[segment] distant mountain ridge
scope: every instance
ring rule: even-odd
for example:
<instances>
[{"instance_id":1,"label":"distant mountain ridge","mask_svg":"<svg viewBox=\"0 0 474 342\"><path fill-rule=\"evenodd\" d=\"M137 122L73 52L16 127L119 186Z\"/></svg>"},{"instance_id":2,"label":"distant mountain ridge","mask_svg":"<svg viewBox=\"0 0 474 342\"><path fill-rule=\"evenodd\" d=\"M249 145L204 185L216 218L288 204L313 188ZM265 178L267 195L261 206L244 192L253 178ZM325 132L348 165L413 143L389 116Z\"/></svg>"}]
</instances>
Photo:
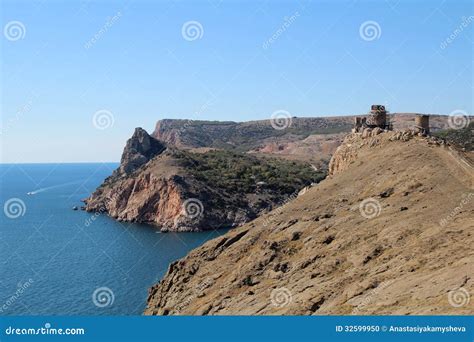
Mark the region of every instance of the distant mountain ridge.
<instances>
[{"instance_id":1,"label":"distant mountain ridge","mask_svg":"<svg viewBox=\"0 0 474 342\"><path fill-rule=\"evenodd\" d=\"M281 129L274 129L271 120L264 120L241 122L163 119L158 121L152 136L168 144L184 149L205 149L213 148L230 150L238 152L272 155L287 159L305 161L323 169L327 168L331 156L342 141L345 135L351 131L355 117L360 115L350 116L316 117L288 117L286 123L288 127ZM405 129L413 127L416 113L395 113L388 115L395 129ZM430 122L433 132L448 128L448 116L440 115L430 115Z\"/></svg>"},{"instance_id":2,"label":"distant mountain ridge","mask_svg":"<svg viewBox=\"0 0 474 342\"><path fill-rule=\"evenodd\" d=\"M313 134L321 134L344 133L351 130L355 117L360 114L348 116L318 117L297 117L287 118L290 122L286 128L280 130L273 127L270 120L261 120L241 122L170 119L158 120L154 131L151 135L157 139L183 148L195 148L204 147L236 149L242 151L250 150L269 138L293 137L294 139L304 137ZM401 129L410 128L414 123L414 117L419 113L396 113L388 115L394 125L394 129ZM430 114L430 122L434 131L448 128L447 116Z\"/></svg>"}]
</instances>

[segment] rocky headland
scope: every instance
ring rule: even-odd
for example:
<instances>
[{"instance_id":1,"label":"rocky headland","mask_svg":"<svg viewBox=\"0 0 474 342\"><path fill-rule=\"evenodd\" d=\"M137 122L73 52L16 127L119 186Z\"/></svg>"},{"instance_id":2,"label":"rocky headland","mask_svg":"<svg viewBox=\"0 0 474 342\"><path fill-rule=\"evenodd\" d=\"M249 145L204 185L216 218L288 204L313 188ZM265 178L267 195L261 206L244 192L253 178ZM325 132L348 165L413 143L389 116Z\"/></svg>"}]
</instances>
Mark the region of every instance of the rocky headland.
<instances>
[{"instance_id":1,"label":"rocky headland","mask_svg":"<svg viewBox=\"0 0 474 342\"><path fill-rule=\"evenodd\" d=\"M152 224L164 231L196 231L239 226L276 207L305 187L322 179L324 174L301 162L281 160L273 158L258 158L254 156L225 150L210 150L203 153L183 150L160 141L150 135L143 129L137 128L132 136L126 143L119 168L84 202L86 211L106 213L117 220Z\"/></svg>"}]
</instances>

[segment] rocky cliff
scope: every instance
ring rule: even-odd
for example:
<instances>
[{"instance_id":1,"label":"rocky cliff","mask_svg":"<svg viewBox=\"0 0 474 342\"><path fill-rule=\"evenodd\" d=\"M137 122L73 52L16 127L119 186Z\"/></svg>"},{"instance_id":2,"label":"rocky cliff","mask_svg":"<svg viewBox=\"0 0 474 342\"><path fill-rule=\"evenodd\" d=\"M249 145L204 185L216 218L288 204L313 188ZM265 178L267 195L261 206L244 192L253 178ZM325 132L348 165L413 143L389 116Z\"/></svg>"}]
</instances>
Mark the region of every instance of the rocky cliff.
<instances>
[{"instance_id":1,"label":"rocky cliff","mask_svg":"<svg viewBox=\"0 0 474 342\"><path fill-rule=\"evenodd\" d=\"M156 139L152 138L143 128L136 128L134 134L127 142L121 158L120 168L117 170L116 175L125 174L129 174L165 150L165 145Z\"/></svg>"},{"instance_id":2,"label":"rocky cliff","mask_svg":"<svg viewBox=\"0 0 474 342\"><path fill-rule=\"evenodd\" d=\"M411 133L389 132L375 135L350 134L333 157L331 176L286 204L223 236L207 242L170 266L164 279L150 289L146 315L175 315L180 314L203 315L259 315L288 314L292 315L363 314L473 314L474 276L472 246L474 242L474 175L472 165L455 150L436 139L420 137Z\"/></svg>"},{"instance_id":3,"label":"rocky cliff","mask_svg":"<svg viewBox=\"0 0 474 342\"><path fill-rule=\"evenodd\" d=\"M263 212L270 210L284 202L289 197L311 183L319 181L323 176L308 165L272 159L263 159L226 151L209 151L205 153L196 153L180 150L175 147L168 147L163 143L147 134L143 129L137 128L132 136L126 143L119 168L85 201L87 211L105 213L120 221L138 222L156 225L163 231L195 231L239 226L253 219Z\"/></svg>"}]
</instances>

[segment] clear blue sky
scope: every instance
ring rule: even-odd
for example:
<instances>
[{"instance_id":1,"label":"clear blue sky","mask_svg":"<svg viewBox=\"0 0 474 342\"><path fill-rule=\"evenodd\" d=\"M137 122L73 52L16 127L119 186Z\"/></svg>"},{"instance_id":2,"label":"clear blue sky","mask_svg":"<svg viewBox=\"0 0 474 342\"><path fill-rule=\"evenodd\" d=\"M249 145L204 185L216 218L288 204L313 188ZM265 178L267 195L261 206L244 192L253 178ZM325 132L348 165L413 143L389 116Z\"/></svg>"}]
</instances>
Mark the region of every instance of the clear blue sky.
<instances>
[{"instance_id":1,"label":"clear blue sky","mask_svg":"<svg viewBox=\"0 0 474 342\"><path fill-rule=\"evenodd\" d=\"M274 111L283 109L296 116L322 116L364 113L372 103L383 103L393 112L449 113L457 109L473 113L473 40L474 13L471 1L263 1L36 1L2 1L1 74L2 162L118 161L125 141L139 125L151 132L157 120L165 118L179 118L241 121L268 118ZM183 38L182 27L187 21L197 21L203 26L202 37L191 41ZM92 122L94 114L103 108L113 114L114 124L103 130L97 129ZM24 24L24 37L18 40L4 29L12 20ZM360 34L361 24L374 20L381 29L376 28L376 39ZM453 34L455 38L446 45L446 39ZM99 38L86 48L96 34Z\"/></svg>"}]
</instances>

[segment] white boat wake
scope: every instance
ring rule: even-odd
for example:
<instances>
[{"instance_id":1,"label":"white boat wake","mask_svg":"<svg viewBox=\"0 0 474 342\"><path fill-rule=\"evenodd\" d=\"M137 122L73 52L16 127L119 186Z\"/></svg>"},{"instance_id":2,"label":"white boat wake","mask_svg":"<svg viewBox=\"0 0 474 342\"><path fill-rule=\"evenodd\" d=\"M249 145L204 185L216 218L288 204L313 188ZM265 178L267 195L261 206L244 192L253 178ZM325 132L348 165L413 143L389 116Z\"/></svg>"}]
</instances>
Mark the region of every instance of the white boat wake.
<instances>
[{"instance_id":1,"label":"white boat wake","mask_svg":"<svg viewBox=\"0 0 474 342\"><path fill-rule=\"evenodd\" d=\"M35 195L49 190L63 187L71 185L76 184L83 182L82 180L77 180L79 181L70 182L52 186L38 189L27 193L27 195Z\"/></svg>"}]
</instances>

